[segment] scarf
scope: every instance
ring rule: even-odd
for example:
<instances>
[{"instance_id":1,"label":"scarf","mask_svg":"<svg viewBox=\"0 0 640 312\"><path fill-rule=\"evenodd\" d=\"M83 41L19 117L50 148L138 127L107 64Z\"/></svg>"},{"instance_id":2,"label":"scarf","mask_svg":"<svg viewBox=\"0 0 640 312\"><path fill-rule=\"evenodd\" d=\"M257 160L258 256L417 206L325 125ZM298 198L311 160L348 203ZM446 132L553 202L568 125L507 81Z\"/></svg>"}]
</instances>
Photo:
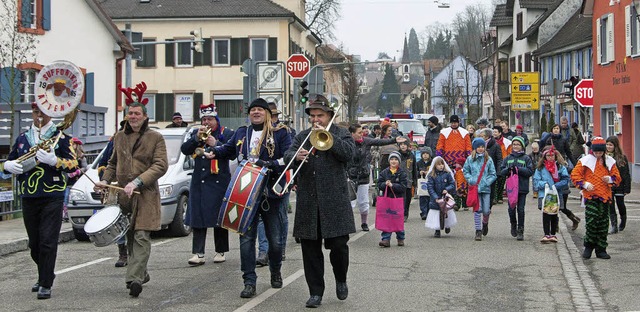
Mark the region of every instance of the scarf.
<instances>
[{"instance_id":1,"label":"scarf","mask_svg":"<svg viewBox=\"0 0 640 312\"><path fill-rule=\"evenodd\" d=\"M557 162L553 161L545 160L544 163L546 169L548 170L552 177L554 182L558 182L559 180L559 176L556 163Z\"/></svg>"},{"instance_id":2,"label":"scarf","mask_svg":"<svg viewBox=\"0 0 640 312\"><path fill-rule=\"evenodd\" d=\"M497 143L502 146L504 146L503 139L505 138L502 136L501 135L499 139L496 139L494 138L496 142Z\"/></svg>"},{"instance_id":3,"label":"scarf","mask_svg":"<svg viewBox=\"0 0 640 312\"><path fill-rule=\"evenodd\" d=\"M358 140L355 140L356 143L361 144L364 142L364 139L362 138Z\"/></svg>"}]
</instances>

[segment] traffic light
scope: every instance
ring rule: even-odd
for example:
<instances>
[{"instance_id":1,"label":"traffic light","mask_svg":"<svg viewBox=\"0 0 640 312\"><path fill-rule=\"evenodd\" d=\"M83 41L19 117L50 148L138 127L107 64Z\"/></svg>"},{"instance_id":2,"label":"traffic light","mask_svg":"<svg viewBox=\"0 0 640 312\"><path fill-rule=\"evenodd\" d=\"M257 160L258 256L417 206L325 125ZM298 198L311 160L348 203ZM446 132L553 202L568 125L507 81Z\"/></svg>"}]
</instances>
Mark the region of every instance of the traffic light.
<instances>
[{"instance_id":1,"label":"traffic light","mask_svg":"<svg viewBox=\"0 0 640 312\"><path fill-rule=\"evenodd\" d=\"M189 33L193 36L193 43L191 49L197 52L202 53L203 51L203 46L202 41L203 43L202 37L202 33L201 29L199 30L193 30Z\"/></svg>"},{"instance_id":2,"label":"traffic light","mask_svg":"<svg viewBox=\"0 0 640 312\"><path fill-rule=\"evenodd\" d=\"M299 87L299 100L301 104L305 104L308 102L308 98L309 90L307 89L308 87L308 82L303 80L303 81L300 82Z\"/></svg>"},{"instance_id":3,"label":"traffic light","mask_svg":"<svg viewBox=\"0 0 640 312\"><path fill-rule=\"evenodd\" d=\"M571 76L568 83L564 84L564 88L568 89L567 90L567 91L563 93L568 96L573 97L574 93L574 89L577 84L580 80L581 79L577 76Z\"/></svg>"}]
</instances>

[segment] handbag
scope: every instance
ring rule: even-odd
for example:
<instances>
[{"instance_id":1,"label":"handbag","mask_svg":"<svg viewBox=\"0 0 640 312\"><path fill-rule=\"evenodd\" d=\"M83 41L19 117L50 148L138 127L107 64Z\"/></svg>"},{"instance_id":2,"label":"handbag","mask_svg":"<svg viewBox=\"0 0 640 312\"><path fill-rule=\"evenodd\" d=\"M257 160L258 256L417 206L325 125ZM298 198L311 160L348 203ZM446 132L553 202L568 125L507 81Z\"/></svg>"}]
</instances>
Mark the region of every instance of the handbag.
<instances>
[{"instance_id":1,"label":"handbag","mask_svg":"<svg viewBox=\"0 0 640 312\"><path fill-rule=\"evenodd\" d=\"M515 209L518 203L519 183L518 169L519 168L515 167L515 173L512 174L507 178L505 183L508 200L508 207L511 209Z\"/></svg>"},{"instance_id":2,"label":"handbag","mask_svg":"<svg viewBox=\"0 0 640 312\"><path fill-rule=\"evenodd\" d=\"M418 178L417 181L418 188L417 189L417 195L420 196L429 196L428 188L427 187L427 183L428 179L424 178Z\"/></svg>"},{"instance_id":3,"label":"handbag","mask_svg":"<svg viewBox=\"0 0 640 312\"><path fill-rule=\"evenodd\" d=\"M480 172L479 176L475 185L470 185L468 186L468 190L466 204L467 207L473 207L473 211L475 212L479 211L479 201L478 186L481 179L483 175L487 162L488 162L486 157L485 160Z\"/></svg>"},{"instance_id":4,"label":"handbag","mask_svg":"<svg viewBox=\"0 0 640 312\"><path fill-rule=\"evenodd\" d=\"M353 201L357 199L357 187L356 183L352 180L351 179L347 179L347 185L349 197L350 202L351 201Z\"/></svg>"},{"instance_id":5,"label":"handbag","mask_svg":"<svg viewBox=\"0 0 640 312\"><path fill-rule=\"evenodd\" d=\"M384 232L395 232L404 231L404 197L393 198L387 196L388 185L385 189L384 196L378 196L376 201L376 211L375 228Z\"/></svg>"},{"instance_id":6,"label":"handbag","mask_svg":"<svg viewBox=\"0 0 640 312\"><path fill-rule=\"evenodd\" d=\"M543 198L543 212L547 214L554 215L558 214L560 204L559 199L558 192L554 184L550 189L549 184L545 184L545 194Z\"/></svg>"}]
</instances>

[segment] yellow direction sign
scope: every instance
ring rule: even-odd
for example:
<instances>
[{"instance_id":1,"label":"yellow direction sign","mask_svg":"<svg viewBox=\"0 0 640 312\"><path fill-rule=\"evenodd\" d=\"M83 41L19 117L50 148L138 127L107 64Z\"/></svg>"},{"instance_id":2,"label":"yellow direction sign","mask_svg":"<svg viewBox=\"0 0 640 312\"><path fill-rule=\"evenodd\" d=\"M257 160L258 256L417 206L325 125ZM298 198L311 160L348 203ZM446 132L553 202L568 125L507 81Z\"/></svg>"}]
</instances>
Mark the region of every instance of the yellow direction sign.
<instances>
[{"instance_id":1,"label":"yellow direction sign","mask_svg":"<svg viewBox=\"0 0 640 312\"><path fill-rule=\"evenodd\" d=\"M517 93L532 92L539 93L539 84L531 84L533 83L525 84L514 84L516 83L512 84L512 93Z\"/></svg>"},{"instance_id":2,"label":"yellow direction sign","mask_svg":"<svg viewBox=\"0 0 640 312\"><path fill-rule=\"evenodd\" d=\"M515 72L511 74L511 110L538 110L539 108L540 95L539 80L539 72Z\"/></svg>"},{"instance_id":3,"label":"yellow direction sign","mask_svg":"<svg viewBox=\"0 0 640 312\"><path fill-rule=\"evenodd\" d=\"M511 75L511 82L512 84L516 83L521 84L528 84L532 83L539 84L540 80L539 76L539 72L512 72Z\"/></svg>"}]
</instances>

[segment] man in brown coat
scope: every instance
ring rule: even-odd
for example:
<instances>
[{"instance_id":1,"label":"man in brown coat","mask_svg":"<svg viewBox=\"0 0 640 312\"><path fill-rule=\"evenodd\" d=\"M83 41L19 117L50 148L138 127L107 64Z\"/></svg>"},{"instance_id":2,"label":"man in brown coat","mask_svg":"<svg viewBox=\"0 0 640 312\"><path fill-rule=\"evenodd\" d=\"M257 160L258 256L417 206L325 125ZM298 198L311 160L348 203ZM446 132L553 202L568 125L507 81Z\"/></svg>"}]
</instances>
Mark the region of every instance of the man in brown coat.
<instances>
[{"instance_id":1,"label":"man in brown coat","mask_svg":"<svg viewBox=\"0 0 640 312\"><path fill-rule=\"evenodd\" d=\"M133 91L129 88L125 90L121 89L128 97L126 101L128 106L127 117L127 122L123 130L118 132L114 137L114 151L109 161L101 182L96 184L96 188L105 188L111 181L116 181L119 187L124 187L124 194L120 194L118 202L124 214L130 216L130 227L127 233L127 247L129 255L126 277L126 283L132 297L138 297L142 290L142 284L148 282L150 278L147 272L147 265L151 251L150 232L160 230L161 226L160 199L157 180L165 174L168 168L166 148L165 142L161 134L148 128L147 112L144 99L141 103L130 97L132 91L144 92L145 86L139 84Z\"/></svg>"}]
</instances>

